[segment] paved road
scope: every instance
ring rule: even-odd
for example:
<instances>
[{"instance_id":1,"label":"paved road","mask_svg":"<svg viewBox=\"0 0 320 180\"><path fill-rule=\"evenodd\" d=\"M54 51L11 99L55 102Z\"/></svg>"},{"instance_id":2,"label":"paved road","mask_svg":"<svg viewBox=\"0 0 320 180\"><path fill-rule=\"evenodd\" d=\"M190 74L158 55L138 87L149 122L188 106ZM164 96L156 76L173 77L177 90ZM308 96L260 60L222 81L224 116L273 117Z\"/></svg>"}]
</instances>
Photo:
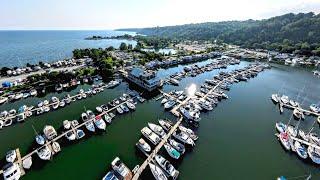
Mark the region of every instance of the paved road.
<instances>
[{"instance_id":1,"label":"paved road","mask_svg":"<svg viewBox=\"0 0 320 180\"><path fill-rule=\"evenodd\" d=\"M2 83L7 81L12 82L18 79L24 79L31 75L37 74L41 74L46 72L46 70L41 70L38 71L29 73L16 76L8 77L1 77L0 80L0 86L2 86ZM80 67L83 67L83 65L79 65L79 66L66 67L60 68L55 68L47 69L47 70L54 71L63 71L68 70L70 71L76 69Z\"/></svg>"}]
</instances>

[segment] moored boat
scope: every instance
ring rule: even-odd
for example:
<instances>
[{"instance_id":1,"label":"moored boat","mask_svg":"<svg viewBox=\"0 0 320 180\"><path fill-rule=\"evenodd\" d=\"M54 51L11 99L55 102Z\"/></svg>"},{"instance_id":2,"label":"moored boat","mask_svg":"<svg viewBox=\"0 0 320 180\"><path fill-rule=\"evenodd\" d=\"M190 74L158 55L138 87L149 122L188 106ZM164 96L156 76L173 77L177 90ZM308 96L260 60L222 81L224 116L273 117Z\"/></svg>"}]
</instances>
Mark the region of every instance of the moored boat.
<instances>
[{"instance_id":1,"label":"moored boat","mask_svg":"<svg viewBox=\"0 0 320 180\"><path fill-rule=\"evenodd\" d=\"M296 141L295 141L294 145L296 150L296 152L300 158L301 157L302 159L306 159L308 156L307 150L300 142Z\"/></svg>"},{"instance_id":2,"label":"moored boat","mask_svg":"<svg viewBox=\"0 0 320 180\"><path fill-rule=\"evenodd\" d=\"M184 154L185 152L185 146L182 144L178 142L173 139L169 139L168 141L171 146L175 149L181 154Z\"/></svg>"},{"instance_id":3,"label":"moored boat","mask_svg":"<svg viewBox=\"0 0 320 180\"><path fill-rule=\"evenodd\" d=\"M166 173L173 179L176 179L178 177L179 173L170 162L160 155L157 154L155 157L155 159L157 163L165 172Z\"/></svg>"},{"instance_id":4,"label":"moored boat","mask_svg":"<svg viewBox=\"0 0 320 180\"><path fill-rule=\"evenodd\" d=\"M133 175L130 169L121 161L119 157L116 157L112 162L111 164L113 169L121 178L121 179L126 180L131 180L133 176Z\"/></svg>"},{"instance_id":5,"label":"moored boat","mask_svg":"<svg viewBox=\"0 0 320 180\"><path fill-rule=\"evenodd\" d=\"M284 132L281 132L279 135L279 139L281 143L286 150L290 150L291 148L291 146L289 140L290 137L289 137L288 133Z\"/></svg>"},{"instance_id":6,"label":"moored boat","mask_svg":"<svg viewBox=\"0 0 320 180\"><path fill-rule=\"evenodd\" d=\"M308 154L312 161L317 164L320 164L320 154L319 150L318 150L315 148L311 146L309 146L307 150L308 150Z\"/></svg>"},{"instance_id":7,"label":"moored boat","mask_svg":"<svg viewBox=\"0 0 320 180\"><path fill-rule=\"evenodd\" d=\"M93 120L95 125L96 125L97 128L101 130L105 130L106 128L106 124L100 116L96 116L94 120Z\"/></svg>"},{"instance_id":8,"label":"moored boat","mask_svg":"<svg viewBox=\"0 0 320 180\"><path fill-rule=\"evenodd\" d=\"M154 164L150 162L149 165L151 171L153 175L156 180L167 180L167 178L165 174L159 166Z\"/></svg>"},{"instance_id":9,"label":"moored boat","mask_svg":"<svg viewBox=\"0 0 320 180\"><path fill-rule=\"evenodd\" d=\"M175 149L168 143L165 143L164 146L167 152L170 156L171 157L175 159L179 159L180 157L180 153Z\"/></svg>"},{"instance_id":10,"label":"moored boat","mask_svg":"<svg viewBox=\"0 0 320 180\"><path fill-rule=\"evenodd\" d=\"M164 137L166 134L162 127L156 124L150 123L148 123L148 127L154 132L161 137Z\"/></svg>"},{"instance_id":11,"label":"moored boat","mask_svg":"<svg viewBox=\"0 0 320 180\"><path fill-rule=\"evenodd\" d=\"M42 149L37 150L37 153L40 159L45 160L50 160L52 153L48 146L45 146L41 148Z\"/></svg>"},{"instance_id":12,"label":"moored boat","mask_svg":"<svg viewBox=\"0 0 320 180\"><path fill-rule=\"evenodd\" d=\"M153 132L147 127L144 127L141 131L141 132L152 144L157 145L161 140L159 136Z\"/></svg>"},{"instance_id":13,"label":"moored boat","mask_svg":"<svg viewBox=\"0 0 320 180\"><path fill-rule=\"evenodd\" d=\"M190 138L188 134L182 131L176 131L173 133L173 137L174 137L178 140L186 144L190 144L189 145L193 146L195 145L194 141Z\"/></svg>"},{"instance_id":14,"label":"moored boat","mask_svg":"<svg viewBox=\"0 0 320 180\"><path fill-rule=\"evenodd\" d=\"M11 150L7 152L6 157L6 161L10 163L14 162L17 157L16 151L15 150Z\"/></svg>"},{"instance_id":15,"label":"moored boat","mask_svg":"<svg viewBox=\"0 0 320 180\"><path fill-rule=\"evenodd\" d=\"M150 153L151 151L151 147L144 139L140 138L138 142L136 144L137 147L141 150L147 153Z\"/></svg>"}]
</instances>

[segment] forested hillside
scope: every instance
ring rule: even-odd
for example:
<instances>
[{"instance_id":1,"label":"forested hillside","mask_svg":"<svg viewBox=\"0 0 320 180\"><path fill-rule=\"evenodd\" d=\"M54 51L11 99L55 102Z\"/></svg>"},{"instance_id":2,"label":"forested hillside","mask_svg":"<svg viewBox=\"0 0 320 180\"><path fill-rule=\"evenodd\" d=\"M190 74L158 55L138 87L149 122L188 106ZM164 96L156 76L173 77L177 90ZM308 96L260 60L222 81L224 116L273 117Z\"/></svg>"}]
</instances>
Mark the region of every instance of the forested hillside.
<instances>
[{"instance_id":1,"label":"forested hillside","mask_svg":"<svg viewBox=\"0 0 320 180\"><path fill-rule=\"evenodd\" d=\"M315 54L320 55L320 14L316 15L311 12L309 13L304 13L294 14L292 13L263 20L232 21L218 22L211 22L195 24L190 24L174 26L160 27L136 29L126 29L150 36L157 36L175 39L202 40L220 40L227 43L230 43L250 48L263 48L285 52L293 52L310 55Z\"/></svg>"}]
</instances>

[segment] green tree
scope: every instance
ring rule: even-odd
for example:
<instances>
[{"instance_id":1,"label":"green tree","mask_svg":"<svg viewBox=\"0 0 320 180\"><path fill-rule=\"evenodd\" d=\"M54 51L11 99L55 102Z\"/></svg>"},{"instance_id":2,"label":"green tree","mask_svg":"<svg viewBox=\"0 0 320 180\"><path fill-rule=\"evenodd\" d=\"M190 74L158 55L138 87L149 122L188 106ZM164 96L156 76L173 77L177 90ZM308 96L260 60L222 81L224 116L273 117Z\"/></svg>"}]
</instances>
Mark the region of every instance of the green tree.
<instances>
[{"instance_id":1,"label":"green tree","mask_svg":"<svg viewBox=\"0 0 320 180\"><path fill-rule=\"evenodd\" d=\"M122 42L120 45L119 49L122 50L128 50L128 47L126 43Z\"/></svg>"}]
</instances>

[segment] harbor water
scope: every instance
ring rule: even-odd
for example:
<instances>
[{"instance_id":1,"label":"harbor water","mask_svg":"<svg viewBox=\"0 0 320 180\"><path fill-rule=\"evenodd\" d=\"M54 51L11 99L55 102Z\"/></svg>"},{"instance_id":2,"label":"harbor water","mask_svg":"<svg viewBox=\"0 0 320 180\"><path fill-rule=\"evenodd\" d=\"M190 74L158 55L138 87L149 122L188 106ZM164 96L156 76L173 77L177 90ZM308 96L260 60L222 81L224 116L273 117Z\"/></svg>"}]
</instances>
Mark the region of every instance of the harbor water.
<instances>
[{"instance_id":1,"label":"harbor water","mask_svg":"<svg viewBox=\"0 0 320 180\"><path fill-rule=\"evenodd\" d=\"M287 94L290 98L295 98L307 108L311 103L316 103L320 101L319 93L320 87L318 78L314 77L309 69L272 64L272 68L259 73L257 77L233 85L228 93L229 99L221 101L212 112L202 112L200 126L195 130L199 137L194 148L184 154L182 160L176 161L170 159L162 150L161 154L171 161L180 172L179 179L263 179L270 180L282 175L289 177L295 177L311 173L314 179L320 179L320 174L317 166L312 163L310 159L306 161L301 160L295 153L287 152L283 149L275 136L275 122L280 121L287 123L291 115L292 110L285 110L284 114L279 113L278 106L274 105L270 98L272 93ZM142 163L145 158L136 149L135 144L141 136L140 130L150 122L157 123L158 118L176 119L171 114L163 109L160 102L154 98L138 104L135 111L124 115L118 115L108 127L106 132L91 134L87 133L85 138L73 143L63 143L61 152L55 155L51 161L43 162L33 155L33 166L22 179L100 179L110 168L111 161L117 156L131 169ZM4 157L6 152L11 149L20 148L22 155L30 152L34 141L35 134L32 125L39 133L46 124L52 125L57 129L62 126L62 121L66 119L71 120L80 118L81 113L86 109L94 110L96 106L103 104L128 91L128 84L124 82L119 86L113 89L108 89L100 94L83 100L77 101L62 109L27 119L28 121L0 130L0 157ZM231 65L227 69L215 70L201 74L196 77L187 77L182 79L179 86L164 85L163 91L168 92L174 89L179 90L184 90L194 83L199 91L201 83L222 71L229 71L247 66L250 62L243 61L238 65ZM20 101L0 106L0 110L8 110L23 104L34 105L41 99L35 97ZM157 75L162 78L179 71L185 66L179 66L159 71ZM316 117L308 117L302 122L300 127L308 130ZM151 171L147 168L143 174L142 179L151 179ZM83 85L68 93L72 94L78 92L80 88L87 89L89 85ZM48 94L45 98L49 99L53 96L63 97L64 93L59 94ZM197 63L201 65L211 62L210 60ZM298 121L292 120L293 125ZM315 130L319 129L317 124Z\"/></svg>"}]
</instances>

